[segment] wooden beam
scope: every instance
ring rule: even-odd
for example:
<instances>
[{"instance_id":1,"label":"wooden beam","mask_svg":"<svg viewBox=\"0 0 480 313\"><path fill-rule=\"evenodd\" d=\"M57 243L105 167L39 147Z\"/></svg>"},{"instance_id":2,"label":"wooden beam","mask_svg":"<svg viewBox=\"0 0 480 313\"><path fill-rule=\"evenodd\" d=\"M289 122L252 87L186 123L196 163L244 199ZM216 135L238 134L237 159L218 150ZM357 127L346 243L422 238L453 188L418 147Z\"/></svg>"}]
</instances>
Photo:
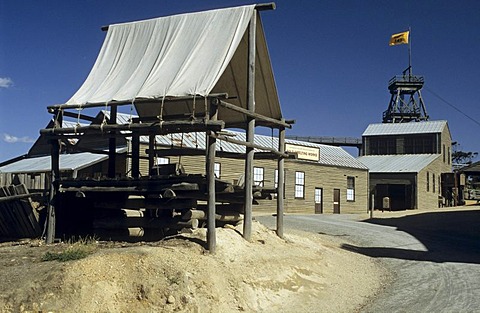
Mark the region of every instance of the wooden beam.
<instances>
[{"instance_id":1,"label":"wooden beam","mask_svg":"<svg viewBox=\"0 0 480 313\"><path fill-rule=\"evenodd\" d=\"M255 6L255 10L259 11L274 10L276 9L276 4L273 2L269 2L271 3L256 4ZM105 25L101 27L102 32L103 31L108 31L109 27L109 25Z\"/></svg>"},{"instance_id":2,"label":"wooden beam","mask_svg":"<svg viewBox=\"0 0 480 313\"><path fill-rule=\"evenodd\" d=\"M39 192L36 193L32 193L17 195L8 196L4 197L0 196L0 203L2 202L6 202L10 201L19 200L32 197L33 196L40 196L43 194Z\"/></svg>"},{"instance_id":3,"label":"wooden beam","mask_svg":"<svg viewBox=\"0 0 480 313\"><path fill-rule=\"evenodd\" d=\"M273 118L267 117L263 115L245 109L222 100L219 100L219 105L227 109L235 111L239 113L241 113L249 117L257 119L268 122L270 124L275 125L280 127L291 128L292 128L292 126L284 121L285 120L277 120Z\"/></svg>"},{"instance_id":4,"label":"wooden beam","mask_svg":"<svg viewBox=\"0 0 480 313\"><path fill-rule=\"evenodd\" d=\"M244 141L234 139L227 136L221 135L211 134L209 135L217 138L217 139L229 142L247 147L247 149L255 149L268 151L280 157L290 158L290 155L284 152L285 153L280 153L280 152L273 148L266 147L259 145L253 143L249 141L244 142Z\"/></svg>"},{"instance_id":5,"label":"wooden beam","mask_svg":"<svg viewBox=\"0 0 480 313\"><path fill-rule=\"evenodd\" d=\"M49 128L40 130L40 134L48 135L61 134L65 134L84 133L90 131L108 132L113 131L131 131L135 130L139 135L162 134L189 132L211 130L221 130L224 126L224 121L180 121L167 121L152 123L146 123L118 124L112 125L108 124L104 125L97 124L93 124L86 126L82 126L74 128Z\"/></svg>"},{"instance_id":6,"label":"wooden beam","mask_svg":"<svg viewBox=\"0 0 480 313\"><path fill-rule=\"evenodd\" d=\"M75 112L64 111L63 114L65 116L74 118L84 120L91 122L93 122L95 119L95 117L88 116L83 114L73 113Z\"/></svg>"},{"instance_id":7,"label":"wooden beam","mask_svg":"<svg viewBox=\"0 0 480 313\"><path fill-rule=\"evenodd\" d=\"M258 11L275 10L276 8L276 4L274 2L270 2L270 3L257 4L255 5L255 9Z\"/></svg>"},{"instance_id":8,"label":"wooden beam","mask_svg":"<svg viewBox=\"0 0 480 313\"><path fill-rule=\"evenodd\" d=\"M74 109L78 109L98 107L102 107L116 105L127 105L132 104L132 100L116 101L111 101L107 103L103 102L92 103L80 104L58 104L46 107L50 113L54 113L57 110ZM200 95L194 96L168 97L164 99L161 97L150 99L135 99L134 102L135 104L140 103L160 103L163 101L164 103L168 102L183 101L193 100L194 98L199 99L204 97ZM218 98L228 99L228 93L213 93L209 95L208 94L207 99Z\"/></svg>"},{"instance_id":9,"label":"wooden beam","mask_svg":"<svg viewBox=\"0 0 480 313\"><path fill-rule=\"evenodd\" d=\"M132 177L136 179L140 177L140 161L139 163L140 157L140 137L138 133L134 132L132 134L132 140L131 142L132 148L131 169Z\"/></svg>"}]
</instances>

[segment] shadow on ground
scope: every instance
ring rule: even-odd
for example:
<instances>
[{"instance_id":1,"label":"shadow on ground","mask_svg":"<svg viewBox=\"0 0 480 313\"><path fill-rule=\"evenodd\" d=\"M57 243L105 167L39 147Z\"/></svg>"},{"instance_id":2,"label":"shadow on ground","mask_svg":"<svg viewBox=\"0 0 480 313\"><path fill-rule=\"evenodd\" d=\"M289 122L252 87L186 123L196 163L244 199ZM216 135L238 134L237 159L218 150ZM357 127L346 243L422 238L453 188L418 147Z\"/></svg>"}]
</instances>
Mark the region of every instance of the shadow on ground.
<instances>
[{"instance_id":1,"label":"shadow on ground","mask_svg":"<svg viewBox=\"0 0 480 313\"><path fill-rule=\"evenodd\" d=\"M396 247L362 247L345 244L342 247L347 250L377 258L392 258L409 260L439 262L450 262L469 263L480 264L480 210L458 210L460 211L435 212L423 213L393 218L372 218L362 222L393 227L400 231L405 232L413 236L425 246L428 251L423 251L408 249L408 246Z\"/></svg>"}]
</instances>

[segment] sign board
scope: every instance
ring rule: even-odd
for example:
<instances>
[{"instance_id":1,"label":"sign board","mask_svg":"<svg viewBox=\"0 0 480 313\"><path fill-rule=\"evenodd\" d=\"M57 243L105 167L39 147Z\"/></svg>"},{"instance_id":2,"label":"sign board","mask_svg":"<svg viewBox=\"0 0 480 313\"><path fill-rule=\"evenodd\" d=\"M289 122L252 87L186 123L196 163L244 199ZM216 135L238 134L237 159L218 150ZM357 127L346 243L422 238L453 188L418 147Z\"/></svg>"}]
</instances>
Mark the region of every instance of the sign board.
<instances>
[{"instance_id":1,"label":"sign board","mask_svg":"<svg viewBox=\"0 0 480 313\"><path fill-rule=\"evenodd\" d=\"M300 159L314 161L318 162L319 161L320 153L319 148L310 147L298 145L290 144L286 143L288 144L285 144L285 151L291 153L295 153L298 155L298 159Z\"/></svg>"}]
</instances>

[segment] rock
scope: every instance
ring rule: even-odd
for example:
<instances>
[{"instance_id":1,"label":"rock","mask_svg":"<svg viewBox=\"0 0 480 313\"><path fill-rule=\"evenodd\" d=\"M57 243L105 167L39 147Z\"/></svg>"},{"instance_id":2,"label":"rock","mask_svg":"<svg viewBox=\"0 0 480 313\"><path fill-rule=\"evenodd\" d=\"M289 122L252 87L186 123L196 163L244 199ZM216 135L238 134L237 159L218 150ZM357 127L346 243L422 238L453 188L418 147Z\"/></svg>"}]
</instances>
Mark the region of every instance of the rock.
<instances>
[{"instance_id":1,"label":"rock","mask_svg":"<svg viewBox=\"0 0 480 313\"><path fill-rule=\"evenodd\" d=\"M167 299L167 303L170 304L174 304L176 300L174 296L173 295L169 295Z\"/></svg>"}]
</instances>

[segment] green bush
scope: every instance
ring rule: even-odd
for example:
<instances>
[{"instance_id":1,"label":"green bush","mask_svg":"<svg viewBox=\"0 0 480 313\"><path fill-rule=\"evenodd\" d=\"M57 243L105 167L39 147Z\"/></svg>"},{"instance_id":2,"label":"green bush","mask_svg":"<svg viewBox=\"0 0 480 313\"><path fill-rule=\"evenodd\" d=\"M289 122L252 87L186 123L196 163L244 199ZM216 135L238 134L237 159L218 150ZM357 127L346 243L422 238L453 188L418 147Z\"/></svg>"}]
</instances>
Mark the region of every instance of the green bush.
<instances>
[{"instance_id":1,"label":"green bush","mask_svg":"<svg viewBox=\"0 0 480 313\"><path fill-rule=\"evenodd\" d=\"M88 238L84 239L80 238L79 240L74 243L68 247L64 251L60 252L47 252L42 256L42 261L53 261L55 260L60 262L64 262L81 259L86 257L96 251L95 239L93 238L88 239Z\"/></svg>"}]
</instances>

